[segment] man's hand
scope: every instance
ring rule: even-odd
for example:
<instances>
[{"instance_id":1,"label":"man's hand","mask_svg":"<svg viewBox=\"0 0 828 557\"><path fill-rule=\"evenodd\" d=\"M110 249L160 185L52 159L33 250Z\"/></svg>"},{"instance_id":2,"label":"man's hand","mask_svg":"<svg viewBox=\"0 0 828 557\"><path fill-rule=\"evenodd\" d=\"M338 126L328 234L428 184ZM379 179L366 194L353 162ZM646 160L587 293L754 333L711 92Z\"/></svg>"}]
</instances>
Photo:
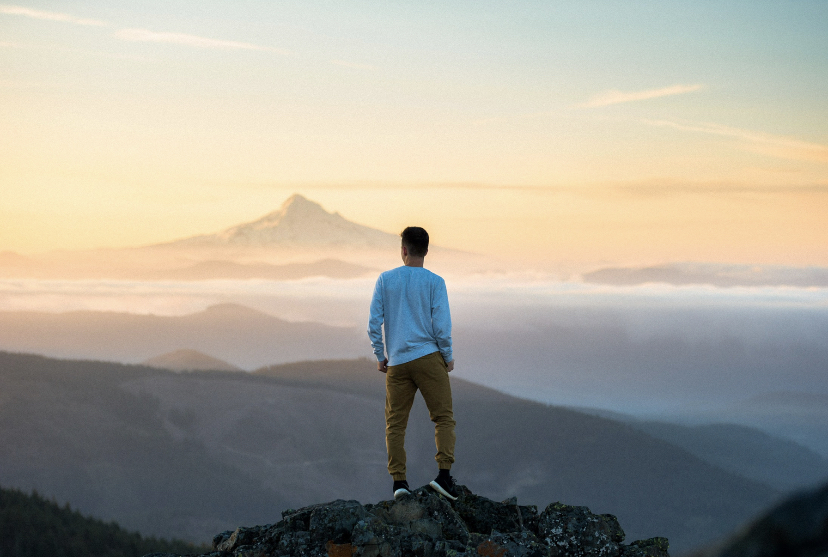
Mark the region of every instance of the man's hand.
<instances>
[{"instance_id":1,"label":"man's hand","mask_svg":"<svg viewBox=\"0 0 828 557\"><path fill-rule=\"evenodd\" d=\"M455 363L455 360L453 360L447 363L447 372L449 372L453 371Z\"/></svg>"},{"instance_id":2,"label":"man's hand","mask_svg":"<svg viewBox=\"0 0 828 557\"><path fill-rule=\"evenodd\" d=\"M387 367L388 360L387 358L382 361L378 361L377 364L377 370L383 373L387 373L388 365Z\"/></svg>"}]
</instances>

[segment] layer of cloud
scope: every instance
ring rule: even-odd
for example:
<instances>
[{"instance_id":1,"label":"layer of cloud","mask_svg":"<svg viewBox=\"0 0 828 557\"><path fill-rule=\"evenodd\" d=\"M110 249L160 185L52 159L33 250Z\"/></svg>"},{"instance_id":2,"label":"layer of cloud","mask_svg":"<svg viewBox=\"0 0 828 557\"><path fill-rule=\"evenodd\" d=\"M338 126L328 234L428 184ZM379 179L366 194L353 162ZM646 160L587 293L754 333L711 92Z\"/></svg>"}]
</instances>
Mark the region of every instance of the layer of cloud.
<instances>
[{"instance_id":1,"label":"layer of cloud","mask_svg":"<svg viewBox=\"0 0 828 557\"><path fill-rule=\"evenodd\" d=\"M594 96L588 101L580 106L586 108L602 107L611 105L638 101L683 94L697 91L703 88L703 84L696 84L682 85L680 84L662 88L645 90L641 91L627 92L616 90L609 90Z\"/></svg>"},{"instance_id":2,"label":"layer of cloud","mask_svg":"<svg viewBox=\"0 0 828 557\"><path fill-rule=\"evenodd\" d=\"M828 145L803 141L795 138L764 133L725 126L713 123L690 123L661 120L643 120L647 124L655 126L669 127L684 131L703 133L736 139L743 143L752 151L778 158L793 160L801 160L824 163L828 163Z\"/></svg>"},{"instance_id":3,"label":"layer of cloud","mask_svg":"<svg viewBox=\"0 0 828 557\"><path fill-rule=\"evenodd\" d=\"M157 32L144 29L121 29L114 34L117 38L128 41L178 44L197 48L243 50L249 50L275 52L281 54L289 53L284 50L245 42L215 39L181 33Z\"/></svg>"},{"instance_id":4,"label":"layer of cloud","mask_svg":"<svg viewBox=\"0 0 828 557\"><path fill-rule=\"evenodd\" d=\"M25 7L13 5L0 4L0 13L10 15L17 15L36 19L63 22L79 25L92 26L108 26L106 22L100 20L81 18L63 13L51 12L33 9Z\"/></svg>"}]
</instances>

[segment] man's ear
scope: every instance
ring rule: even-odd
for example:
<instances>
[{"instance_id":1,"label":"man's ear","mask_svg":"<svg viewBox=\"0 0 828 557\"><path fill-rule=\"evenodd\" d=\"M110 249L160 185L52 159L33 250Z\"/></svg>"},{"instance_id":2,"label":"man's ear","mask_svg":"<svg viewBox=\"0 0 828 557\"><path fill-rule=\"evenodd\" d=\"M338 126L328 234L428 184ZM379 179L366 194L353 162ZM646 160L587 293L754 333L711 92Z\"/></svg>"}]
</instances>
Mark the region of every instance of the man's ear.
<instances>
[{"instance_id":1,"label":"man's ear","mask_svg":"<svg viewBox=\"0 0 828 557\"><path fill-rule=\"evenodd\" d=\"M403 245L402 248L402 252L403 256L408 256L408 252L407 247Z\"/></svg>"}]
</instances>

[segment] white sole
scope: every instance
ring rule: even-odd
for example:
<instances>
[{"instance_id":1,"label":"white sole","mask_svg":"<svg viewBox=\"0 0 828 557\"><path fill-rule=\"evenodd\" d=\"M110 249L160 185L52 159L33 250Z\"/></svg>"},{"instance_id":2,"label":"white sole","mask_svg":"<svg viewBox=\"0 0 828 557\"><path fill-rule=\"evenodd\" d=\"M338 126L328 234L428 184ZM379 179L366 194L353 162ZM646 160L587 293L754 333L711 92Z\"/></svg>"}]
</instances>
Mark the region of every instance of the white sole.
<instances>
[{"instance_id":1,"label":"white sole","mask_svg":"<svg viewBox=\"0 0 828 557\"><path fill-rule=\"evenodd\" d=\"M451 495L444 489L435 481L431 481L429 485L433 489L445 497L453 501L457 501L457 497Z\"/></svg>"},{"instance_id":2,"label":"white sole","mask_svg":"<svg viewBox=\"0 0 828 557\"><path fill-rule=\"evenodd\" d=\"M400 488L402 489L397 489L394 493L394 498L395 500L403 496L407 495L411 495L411 493L408 489Z\"/></svg>"}]
</instances>

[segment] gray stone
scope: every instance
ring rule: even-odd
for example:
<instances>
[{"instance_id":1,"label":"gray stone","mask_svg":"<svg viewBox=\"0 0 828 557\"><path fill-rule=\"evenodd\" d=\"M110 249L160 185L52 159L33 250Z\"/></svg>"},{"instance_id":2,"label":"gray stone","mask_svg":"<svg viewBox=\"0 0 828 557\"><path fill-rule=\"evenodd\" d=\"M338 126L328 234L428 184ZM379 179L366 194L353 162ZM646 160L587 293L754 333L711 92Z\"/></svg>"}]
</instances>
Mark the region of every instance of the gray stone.
<instances>
[{"instance_id":1,"label":"gray stone","mask_svg":"<svg viewBox=\"0 0 828 557\"><path fill-rule=\"evenodd\" d=\"M494 532L484 540L476 545L474 549L477 555L497 557L550 557L550 551L549 546L541 542L536 535L528 531L506 533Z\"/></svg>"},{"instance_id":2,"label":"gray stone","mask_svg":"<svg viewBox=\"0 0 828 557\"><path fill-rule=\"evenodd\" d=\"M536 506L519 506L515 497L506 500L499 503L481 496L476 495L465 489L463 489L454 505L454 509L460 516L470 531L484 534L488 534L495 530L501 532L516 532L527 531L538 534L538 511Z\"/></svg>"},{"instance_id":3,"label":"gray stone","mask_svg":"<svg viewBox=\"0 0 828 557\"><path fill-rule=\"evenodd\" d=\"M463 486L458 486L459 498L453 504L424 486L401 498L363 506L358 502L340 500L282 512L282 521L274 525L243 527L218 534L213 541L213 552L203 557L611 557L668 557L666 538L655 538L622 545L624 534L613 515L594 515L585 507L574 507L557 503L550 505L539 515L535 506L520 506L515 498L498 502L473 494Z\"/></svg>"},{"instance_id":4,"label":"gray stone","mask_svg":"<svg viewBox=\"0 0 828 557\"><path fill-rule=\"evenodd\" d=\"M368 513L358 501L353 500L349 501L338 500L323 506L317 506L312 510L308 524L308 528L315 540L322 543L332 542L336 544L350 543L352 530L358 522L368 517Z\"/></svg>"},{"instance_id":5,"label":"gray stone","mask_svg":"<svg viewBox=\"0 0 828 557\"><path fill-rule=\"evenodd\" d=\"M217 544L214 537L214 549L220 551L231 552L242 546L249 545L253 543L261 533L261 528L257 527L249 528L239 527L231 534Z\"/></svg>"},{"instance_id":6,"label":"gray stone","mask_svg":"<svg viewBox=\"0 0 828 557\"><path fill-rule=\"evenodd\" d=\"M625 536L615 516L607 514L599 515L591 513L587 507L566 505L561 503L552 503L539 516L539 535L552 548L558 550L568 557L617 557L620 553L620 545Z\"/></svg>"}]
</instances>

